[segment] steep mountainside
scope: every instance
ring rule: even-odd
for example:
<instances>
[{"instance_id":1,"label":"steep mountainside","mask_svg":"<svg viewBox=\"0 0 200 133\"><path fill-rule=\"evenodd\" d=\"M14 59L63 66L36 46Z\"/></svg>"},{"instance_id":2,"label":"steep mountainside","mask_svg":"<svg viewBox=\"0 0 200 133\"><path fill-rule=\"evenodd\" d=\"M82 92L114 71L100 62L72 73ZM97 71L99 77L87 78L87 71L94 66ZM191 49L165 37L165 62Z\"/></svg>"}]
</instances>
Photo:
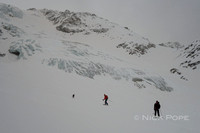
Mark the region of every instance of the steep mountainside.
<instances>
[{"instance_id":1,"label":"steep mountainside","mask_svg":"<svg viewBox=\"0 0 200 133\"><path fill-rule=\"evenodd\" d=\"M191 45L186 46L180 55L181 58L184 58L181 60L185 60L182 62L181 62L180 66L184 68L189 68L194 70L195 69L199 69L200 59L200 40L195 40L195 41L190 44Z\"/></svg>"},{"instance_id":2,"label":"steep mountainside","mask_svg":"<svg viewBox=\"0 0 200 133\"><path fill-rule=\"evenodd\" d=\"M70 41L67 37L73 36L75 39L80 32L82 36L90 36L90 33L97 37L102 34L107 37L113 37L116 35L112 31L118 31L117 34L121 39L112 38L116 43L126 39L138 42L149 43L146 39L128 30L99 17L88 13L72 13L68 11L62 12L58 12L50 10L40 10L30 9L27 11L18 11L18 14L22 14L23 18L17 16L20 15L10 16L2 11L1 13L8 18L2 17L1 27L2 35L1 44L2 50L1 52L2 60L28 60L35 59L42 64L55 67L67 73L74 73L85 77L92 78L99 75L104 76L108 75L117 80L123 79L124 80L130 81L139 88L145 88L149 86L153 86L158 89L164 91L172 91L173 89L167 83L164 78L152 72L147 72L132 64L110 54L108 54L99 50L92 45L96 42L91 41L92 44L86 44L79 41L77 42ZM140 45L139 50L135 51L135 54L144 54L145 52L140 49L146 49L146 47ZM3 5L5 9L9 8L11 12L15 12L15 8L8 5ZM54 27L48 20L44 18L43 14L56 25L56 30ZM70 32L60 32L64 29L75 28L76 30L69 29ZM40 27L41 22L46 26ZM138 49L135 45L131 43L134 48ZM112 43L114 49L118 49ZM98 32L102 30L103 28L103 32ZM74 33L69 35L71 32Z\"/></svg>"},{"instance_id":3,"label":"steep mountainside","mask_svg":"<svg viewBox=\"0 0 200 133\"><path fill-rule=\"evenodd\" d=\"M191 75L198 74L199 72L200 56L200 40L195 40L190 44L184 47L177 51L180 53L177 55L176 62L174 66L170 71L174 74L180 75L180 78L186 80L190 80L187 78L189 74Z\"/></svg>"},{"instance_id":4,"label":"steep mountainside","mask_svg":"<svg viewBox=\"0 0 200 133\"><path fill-rule=\"evenodd\" d=\"M116 24L112 23L105 19L99 17L94 14L86 13L77 13L71 12L67 10L65 12L61 12L50 10L44 9L40 11L55 25L56 25L56 29L65 33L71 34L71 35L80 33L80 34L84 36L84 37L91 36L91 34L99 34L104 37L104 40L106 38L110 40L116 40L112 42L113 47L121 48L126 50L129 54L133 54L139 56L144 54L147 53L148 49L152 48L156 48L154 44L150 43L148 39L141 36L137 34L132 31L127 27L122 27Z\"/></svg>"}]
</instances>

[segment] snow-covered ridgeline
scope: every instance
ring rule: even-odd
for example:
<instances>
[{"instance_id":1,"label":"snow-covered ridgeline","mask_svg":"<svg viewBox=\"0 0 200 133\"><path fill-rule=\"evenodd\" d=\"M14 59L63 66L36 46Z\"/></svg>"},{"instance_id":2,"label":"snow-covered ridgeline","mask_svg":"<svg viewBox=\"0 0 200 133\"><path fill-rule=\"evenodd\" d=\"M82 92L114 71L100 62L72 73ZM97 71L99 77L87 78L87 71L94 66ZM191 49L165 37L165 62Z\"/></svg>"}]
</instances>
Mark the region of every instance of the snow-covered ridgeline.
<instances>
[{"instance_id":1,"label":"snow-covered ridgeline","mask_svg":"<svg viewBox=\"0 0 200 133\"><path fill-rule=\"evenodd\" d=\"M107 32L111 26L109 28L108 21L107 23L107 27L103 26L102 23L98 23L97 21L98 21L102 22L102 18L97 17L95 14L85 13L77 13L71 12L68 10L66 10L63 12L56 11L52 10L44 9L40 11L49 19L49 20L53 22L53 24L57 25L56 29L67 33L78 33L82 32L86 35L90 34L90 32L103 33Z\"/></svg>"},{"instance_id":2,"label":"snow-covered ridgeline","mask_svg":"<svg viewBox=\"0 0 200 133\"><path fill-rule=\"evenodd\" d=\"M0 4L0 18L4 19L9 20L9 17L12 17L23 18L23 11L16 7L9 5L1 3Z\"/></svg>"},{"instance_id":3,"label":"snow-covered ridgeline","mask_svg":"<svg viewBox=\"0 0 200 133\"><path fill-rule=\"evenodd\" d=\"M99 17L94 14L88 13L77 13L71 12L67 10L64 12L62 12L51 10L44 9L40 11L46 16L46 17L56 25L56 29L59 31L65 32L66 33L70 33L71 35L80 33L86 38L92 34L96 34L96 36L100 34L104 36L105 38L109 38L111 40L115 40L113 44L112 43L113 47L121 48L123 49L130 54L139 56L145 54L151 48L155 48L155 45L151 43L148 39L141 36L137 34L132 31L127 27L122 27L107 20ZM116 43L116 39L117 41L119 43Z\"/></svg>"}]
</instances>

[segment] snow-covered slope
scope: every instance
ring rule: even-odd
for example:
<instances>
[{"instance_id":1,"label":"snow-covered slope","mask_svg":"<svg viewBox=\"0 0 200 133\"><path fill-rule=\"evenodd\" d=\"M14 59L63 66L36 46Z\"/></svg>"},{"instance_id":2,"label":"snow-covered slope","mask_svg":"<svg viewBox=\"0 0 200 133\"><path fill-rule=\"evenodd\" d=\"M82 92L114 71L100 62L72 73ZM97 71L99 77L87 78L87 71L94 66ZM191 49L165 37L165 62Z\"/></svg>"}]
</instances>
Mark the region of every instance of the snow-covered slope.
<instances>
[{"instance_id":1,"label":"snow-covered slope","mask_svg":"<svg viewBox=\"0 0 200 133\"><path fill-rule=\"evenodd\" d=\"M198 78L199 73L200 55L200 42L199 40L195 40L190 44L178 50L178 53L173 66L170 71L174 74L179 75L180 78L187 81L190 80L194 80L194 76L196 78Z\"/></svg>"},{"instance_id":2,"label":"snow-covered slope","mask_svg":"<svg viewBox=\"0 0 200 133\"><path fill-rule=\"evenodd\" d=\"M163 78L151 72L145 72L144 70L140 70L138 66L133 66L129 63L126 62L121 59L101 51L95 49L95 47L92 47L95 42L91 42L91 44L87 44L69 41L65 37L65 33L60 33L64 36L55 35L59 32L46 20L42 14L45 12L49 19L54 20L54 24L60 23L65 26L72 27L71 24L77 26L82 29L86 28L92 32L96 32L89 27L94 27L95 30L97 28L94 26L96 23L90 20L93 24L88 23L90 22L85 22L84 25L89 24L92 26L82 26L83 21L79 23L75 20L82 17L89 16L96 16L86 13L81 13L75 14L68 11L64 11L66 12L59 14L58 13L59 17L55 17L55 12L47 10L42 10L42 12L39 10L32 10L34 9L24 12L24 19L19 18L13 21L11 19L10 21L4 20L2 23L2 30L3 34L6 33L8 37L3 37L4 45L6 44L4 51L1 52L11 55L17 59L28 59L32 56L36 54L41 56L37 61L49 66L56 66L57 68L69 73L73 73L90 78L94 78L94 76L99 75L109 75L115 79L119 80L124 79L132 81L136 86L144 88L150 85L152 85L161 90L166 91L172 91L172 87L169 87ZM49 23L51 31L49 35L45 28L38 27L36 26L40 24L35 23L34 19L38 18L38 23ZM47 37L38 37L39 30L43 30ZM96 17L95 20L99 23L106 20ZM22 28L23 25L33 25L34 24L34 28L26 26L26 29ZM29 18L29 22L24 22L21 26L21 22ZM106 26L111 27L112 23L108 23ZM54 13L54 17L48 15ZM31 18L34 22L30 22ZM53 40L51 37L54 35ZM10 42L11 38L14 39ZM76 19L76 15L79 15ZM30 32L35 32L34 34ZM131 39L135 39L134 37ZM111 30L110 28L107 29Z\"/></svg>"},{"instance_id":3,"label":"snow-covered slope","mask_svg":"<svg viewBox=\"0 0 200 133\"><path fill-rule=\"evenodd\" d=\"M69 11L61 12L45 9L41 10L31 9L24 11L12 6L4 4L0 4L0 86L0 104L1 108L0 115L0 132L8 133L12 132L19 133L43 133L68 132L72 133L89 132L99 133L102 132L124 132L128 133L137 132L146 132L151 133L160 132L164 133L173 132L179 133L188 132L199 132L198 124L200 116L198 112L199 90L197 89L199 84L193 77L200 77L191 75L187 77L192 79L188 81L181 80L168 71L175 65L174 62L179 50L160 46L156 46L152 44L146 39L128 29L108 21L93 14L87 13L74 13ZM142 115L147 115L152 118L154 100L159 100L161 105L163 120L142 120ZM166 115L189 116L189 120L166 120ZM109 106L104 106L102 99L105 92L109 97ZM131 55L127 54L124 50L116 47L121 47L127 50ZM71 97L75 92L75 100Z\"/></svg>"},{"instance_id":4,"label":"snow-covered slope","mask_svg":"<svg viewBox=\"0 0 200 133\"><path fill-rule=\"evenodd\" d=\"M122 48L124 49L130 54L138 55L139 56L144 54L147 53L148 49L156 47L155 46L155 45L149 42L149 40L137 34L132 31L127 27L122 27L114 23L112 23L105 19L99 17L94 14L88 13L77 13L71 12L68 10L64 11L66 12L61 12L50 10L44 9L40 11L51 21L52 21L58 31L61 31L67 33L71 35L79 33L82 37L87 38L91 36L95 36L98 34L103 37L104 37L104 40L108 39L109 41L103 43L111 43L112 46L116 46L118 48ZM89 43L96 43L96 41L92 42Z\"/></svg>"}]
</instances>

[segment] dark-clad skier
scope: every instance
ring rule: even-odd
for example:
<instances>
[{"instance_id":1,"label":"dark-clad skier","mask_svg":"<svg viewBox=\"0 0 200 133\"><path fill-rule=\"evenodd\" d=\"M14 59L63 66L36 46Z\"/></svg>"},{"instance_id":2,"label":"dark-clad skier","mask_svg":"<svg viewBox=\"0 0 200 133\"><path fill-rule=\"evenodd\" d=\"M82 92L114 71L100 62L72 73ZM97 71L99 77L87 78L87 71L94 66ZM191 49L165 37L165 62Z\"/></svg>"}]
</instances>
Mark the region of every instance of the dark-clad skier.
<instances>
[{"instance_id":1,"label":"dark-clad skier","mask_svg":"<svg viewBox=\"0 0 200 133\"><path fill-rule=\"evenodd\" d=\"M157 100L155 104L154 103L154 107L155 115L154 113L155 117L157 113L160 118L160 115L159 110L161 106L159 102Z\"/></svg>"}]
</instances>

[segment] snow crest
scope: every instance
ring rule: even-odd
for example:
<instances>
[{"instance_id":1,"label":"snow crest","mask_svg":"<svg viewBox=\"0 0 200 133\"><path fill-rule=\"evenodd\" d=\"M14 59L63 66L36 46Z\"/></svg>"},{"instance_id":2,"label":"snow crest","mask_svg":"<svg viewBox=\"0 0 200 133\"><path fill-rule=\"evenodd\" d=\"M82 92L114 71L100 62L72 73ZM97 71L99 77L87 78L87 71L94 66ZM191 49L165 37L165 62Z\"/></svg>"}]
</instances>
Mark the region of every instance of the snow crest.
<instances>
[{"instance_id":1,"label":"snow crest","mask_svg":"<svg viewBox=\"0 0 200 133\"><path fill-rule=\"evenodd\" d=\"M102 26L100 23L94 23L94 24L87 22L89 21L91 22L96 19L101 19L96 17L98 16L94 15L96 14L84 13L77 13L71 12L68 10L63 11L65 12L61 12L50 10L44 9L40 11L49 19L49 20L53 22L53 24L57 25L56 29L63 32L70 33L77 33L84 32L84 34L88 34L89 32L104 33L108 31L110 29L107 27Z\"/></svg>"},{"instance_id":2,"label":"snow crest","mask_svg":"<svg viewBox=\"0 0 200 133\"><path fill-rule=\"evenodd\" d=\"M0 4L0 18L8 20L10 16L11 17L16 17L21 19L22 17L23 19L23 11L16 7L13 7L13 6L1 3Z\"/></svg>"}]
</instances>

